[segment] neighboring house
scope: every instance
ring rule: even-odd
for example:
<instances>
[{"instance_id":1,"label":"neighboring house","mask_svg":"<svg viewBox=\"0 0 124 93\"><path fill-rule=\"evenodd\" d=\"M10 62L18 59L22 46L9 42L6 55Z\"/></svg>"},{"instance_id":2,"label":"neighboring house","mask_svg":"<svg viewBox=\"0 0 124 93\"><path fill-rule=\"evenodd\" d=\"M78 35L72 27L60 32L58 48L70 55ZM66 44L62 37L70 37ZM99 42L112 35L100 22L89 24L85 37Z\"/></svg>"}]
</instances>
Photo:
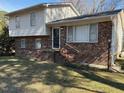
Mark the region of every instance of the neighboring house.
<instances>
[{"instance_id":1,"label":"neighboring house","mask_svg":"<svg viewBox=\"0 0 124 93\"><path fill-rule=\"evenodd\" d=\"M108 11L106 12L98 13L91 15L80 15L71 3L60 3L58 4L42 4L35 6L23 9L13 12L7 14L7 17L8 15L10 19L9 26L9 33L11 37L15 37L16 41L16 55L19 56L27 58L31 58L39 60L59 59L58 60L58 61L62 61L63 59L70 62L89 63L104 65L105 65L110 61L114 65L114 61L118 55L122 52L123 42L123 28L124 24L123 20L124 16L123 10ZM56 50L58 54L57 56L56 54Z\"/></svg>"}]
</instances>

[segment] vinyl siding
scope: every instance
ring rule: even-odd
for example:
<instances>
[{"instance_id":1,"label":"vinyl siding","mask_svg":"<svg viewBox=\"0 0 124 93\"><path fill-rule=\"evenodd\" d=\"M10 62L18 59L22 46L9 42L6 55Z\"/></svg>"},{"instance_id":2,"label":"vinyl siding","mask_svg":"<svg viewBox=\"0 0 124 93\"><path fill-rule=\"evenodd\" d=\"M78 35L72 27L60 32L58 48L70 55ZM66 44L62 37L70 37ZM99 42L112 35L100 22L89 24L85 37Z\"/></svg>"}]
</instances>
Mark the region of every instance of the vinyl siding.
<instances>
[{"instance_id":1,"label":"vinyl siding","mask_svg":"<svg viewBox=\"0 0 124 93\"><path fill-rule=\"evenodd\" d=\"M20 15L19 14L20 20L20 28L16 28L15 17L11 17L9 23L9 35L13 37L24 36L32 36L43 35L47 35L47 32L45 30L45 22L44 18L45 14L44 16L44 10L40 11L35 11L36 15L36 25L35 26L31 26L30 23L30 14L31 12L26 14Z\"/></svg>"},{"instance_id":2,"label":"vinyl siding","mask_svg":"<svg viewBox=\"0 0 124 93\"><path fill-rule=\"evenodd\" d=\"M46 23L49 22L62 19L70 17L77 16L77 14L73 11L71 7L67 6L69 7L65 7L51 8L47 8L46 11Z\"/></svg>"},{"instance_id":3,"label":"vinyl siding","mask_svg":"<svg viewBox=\"0 0 124 93\"><path fill-rule=\"evenodd\" d=\"M77 15L70 6L62 6L60 7L49 7L44 9L34 10L30 11L26 13L21 13L14 16L10 17L9 22L9 33L10 37L31 36L40 36L49 35L49 31L47 29L46 24L49 22L54 21L56 20L65 18L75 16ZM30 13L31 13L34 12L36 13L36 26L31 26L30 23ZM16 28L15 17L18 16L20 17L20 28Z\"/></svg>"}]
</instances>

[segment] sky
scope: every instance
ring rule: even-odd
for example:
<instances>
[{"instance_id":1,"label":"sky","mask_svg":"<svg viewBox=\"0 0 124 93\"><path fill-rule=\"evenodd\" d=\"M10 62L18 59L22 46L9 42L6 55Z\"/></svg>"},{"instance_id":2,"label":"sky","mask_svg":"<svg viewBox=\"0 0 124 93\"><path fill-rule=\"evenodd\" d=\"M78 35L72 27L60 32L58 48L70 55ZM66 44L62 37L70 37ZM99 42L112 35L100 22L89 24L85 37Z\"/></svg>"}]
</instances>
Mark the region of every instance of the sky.
<instances>
[{"instance_id":1,"label":"sky","mask_svg":"<svg viewBox=\"0 0 124 93\"><path fill-rule=\"evenodd\" d=\"M0 10L3 10L7 12L10 12L20 9L34 5L41 3L44 3L57 2L61 0L0 0ZM124 7L124 5L121 3L120 3L117 8L117 9L120 8ZM110 1L112 0L107 0ZM89 0L89 1L90 1L91 0Z\"/></svg>"},{"instance_id":2,"label":"sky","mask_svg":"<svg viewBox=\"0 0 124 93\"><path fill-rule=\"evenodd\" d=\"M9 12L17 10L23 8L34 5L41 3L55 2L59 1L57 0L0 0L0 10L5 10L3 11Z\"/></svg>"}]
</instances>

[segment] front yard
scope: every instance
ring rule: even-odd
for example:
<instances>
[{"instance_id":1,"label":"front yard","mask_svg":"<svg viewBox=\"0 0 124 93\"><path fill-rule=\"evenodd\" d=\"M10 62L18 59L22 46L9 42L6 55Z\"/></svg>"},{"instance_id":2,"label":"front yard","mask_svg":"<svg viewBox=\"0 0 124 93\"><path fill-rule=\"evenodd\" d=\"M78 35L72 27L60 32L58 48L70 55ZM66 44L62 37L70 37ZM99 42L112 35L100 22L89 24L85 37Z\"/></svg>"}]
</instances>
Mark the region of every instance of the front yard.
<instances>
[{"instance_id":1,"label":"front yard","mask_svg":"<svg viewBox=\"0 0 124 93\"><path fill-rule=\"evenodd\" d=\"M124 93L124 74L107 72L103 71L99 71L83 70L78 70L73 68L66 67L48 62L40 62L28 61L21 59L13 57L0 57L0 93Z\"/></svg>"}]
</instances>

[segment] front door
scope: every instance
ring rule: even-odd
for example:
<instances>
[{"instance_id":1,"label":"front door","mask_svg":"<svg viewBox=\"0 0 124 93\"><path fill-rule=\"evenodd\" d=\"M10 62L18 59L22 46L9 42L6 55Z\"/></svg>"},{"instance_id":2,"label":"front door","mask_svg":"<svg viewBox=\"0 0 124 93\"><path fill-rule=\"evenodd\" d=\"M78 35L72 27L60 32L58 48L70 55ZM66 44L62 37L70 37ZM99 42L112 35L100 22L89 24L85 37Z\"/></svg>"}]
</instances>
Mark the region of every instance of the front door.
<instances>
[{"instance_id":1,"label":"front door","mask_svg":"<svg viewBox=\"0 0 124 93\"><path fill-rule=\"evenodd\" d=\"M60 28L53 28L52 33L52 48L55 49L59 49L60 47Z\"/></svg>"}]
</instances>

